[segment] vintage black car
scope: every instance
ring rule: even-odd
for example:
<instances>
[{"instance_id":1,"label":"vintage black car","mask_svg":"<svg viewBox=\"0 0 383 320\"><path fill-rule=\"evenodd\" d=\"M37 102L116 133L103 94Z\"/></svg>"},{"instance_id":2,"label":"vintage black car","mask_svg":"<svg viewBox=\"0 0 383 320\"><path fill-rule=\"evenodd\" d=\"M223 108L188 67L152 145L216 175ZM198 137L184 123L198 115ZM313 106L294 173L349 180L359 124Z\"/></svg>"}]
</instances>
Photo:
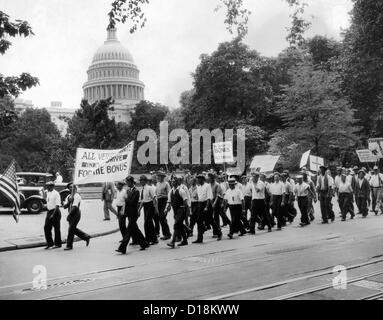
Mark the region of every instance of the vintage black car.
<instances>
[{"instance_id":1,"label":"vintage black car","mask_svg":"<svg viewBox=\"0 0 383 320\"><path fill-rule=\"evenodd\" d=\"M47 173L20 172L15 175L17 175L17 179L20 196L21 206L22 209L26 209L30 214L38 214L45 208L46 204L46 193L45 186L48 181L54 181L54 175ZM0 191L0 211L13 211L13 206L11 202ZM69 190L66 189L66 183L55 184L55 188L60 194L62 202L64 201L65 197L69 194Z\"/></svg>"}]
</instances>

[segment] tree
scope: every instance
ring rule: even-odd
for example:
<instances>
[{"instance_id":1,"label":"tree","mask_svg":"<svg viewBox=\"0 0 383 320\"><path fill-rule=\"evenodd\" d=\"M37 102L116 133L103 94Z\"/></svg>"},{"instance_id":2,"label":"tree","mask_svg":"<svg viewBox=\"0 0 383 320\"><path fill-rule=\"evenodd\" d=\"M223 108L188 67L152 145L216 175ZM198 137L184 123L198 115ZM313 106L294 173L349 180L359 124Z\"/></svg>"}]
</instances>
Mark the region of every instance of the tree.
<instances>
[{"instance_id":1,"label":"tree","mask_svg":"<svg viewBox=\"0 0 383 320\"><path fill-rule=\"evenodd\" d=\"M108 112L113 110L111 97L110 99L97 101L91 105L85 100L82 101L79 109L68 123L67 137L70 141L73 148L80 147L86 148L107 149L116 147L120 147L121 138L118 132L115 120L109 118Z\"/></svg>"},{"instance_id":2,"label":"tree","mask_svg":"<svg viewBox=\"0 0 383 320\"><path fill-rule=\"evenodd\" d=\"M114 0L111 5L111 8L108 14L109 20L108 29L114 28L118 22L124 23L128 22L131 24L130 31L132 34L139 28L143 28L147 20L143 9L144 5L149 4L150 0ZM236 31L237 37L242 39L247 33L248 29L247 24L251 11L247 10L243 5L243 0L219 0L220 4L216 9L217 12L222 6L226 7L226 15L224 23L227 27L227 30L232 34Z\"/></svg>"},{"instance_id":3,"label":"tree","mask_svg":"<svg viewBox=\"0 0 383 320\"><path fill-rule=\"evenodd\" d=\"M354 0L354 7L352 11L352 22L350 27L345 34L344 45L345 53L343 57L343 89L349 97L352 103L352 107L356 110L356 118L360 119L360 124L363 128L363 133L365 138L372 136L379 136L383 135L383 128L382 124L383 114L383 1L367 0Z\"/></svg>"},{"instance_id":4,"label":"tree","mask_svg":"<svg viewBox=\"0 0 383 320\"><path fill-rule=\"evenodd\" d=\"M267 59L262 57L255 51L250 49L238 39L234 39L233 41L220 44L217 50L210 55L201 55L201 62L193 75L194 81L194 93L189 107L183 110L185 122L187 128L214 128L225 127L232 122L233 119L250 117L256 120L255 125L261 125L267 117L272 101L272 88L270 84L266 79L267 76L265 70L268 66Z\"/></svg>"},{"instance_id":5,"label":"tree","mask_svg":"<svg viewBox=\"0 0 383 320\"><path fill-rule=\"evenodd\" d=\"M6 38L11 37L22 36L27 37L33 34L32 30L28 22L19 20L11 21L9 16L5 12L0 11L0 52L2 55L11 47L11 42ZM29 73L23 73L19 76L10 76L6 77L0 73L0 98L10 95L16 97L22 92L40 83L36 77L32 77Z\"/></svg>"},{"instance_id":6,"label":"tree","mask_svg":"<svg viewBox=\"0 0 383 320\"><path fill-rule=\"evenodd\" d=\"M345 161L344 155L358 143L357 133L360 128L356 127L353 112L347 99L342 95L340 79L339 75L335 72L331 72L324 70L315 70L313 66L305 64L292 71L292 81L291 85L285 86L279 102L280 109L278 111L284 123L284 128L279 130L274 134L270 143L272 151L284 154L289 147L295 150L299 147L299 151L312 149L315 154L322 156L328 160L336 160Z\"/></svg>"},{"instance_id":7,"label":"tree","mask_svg":"<svg viewBox=\"0 0 383 320\"><path fill-rule=\"evenodd\" d=\"M317 36L307 40L305 45L309 53L310 53L313 65L320 68L320 67L329 69L330 67L329 63L334 59L338 59L342 52L342 43L332 39L322 36L317 35Z\"/></svg>"},{"instance_id":8,"label":"tree","mask_svg":"<svg viewBox=\"0 0 383 320\"><path fill-rule=\"evenodd\" d=\"M303 2L300 0L286 0L290 7L294 7L294 12L290 16L292 20L291 26L287 29L289 33L286 39L292 47L301 46L305 43L304 33L308 30L311 25L311 23L305 20L303 16L307 3Z\"/></svg>"},{"instance_id":9,"label":"tree","mask_svg":"<svg viewBox=\"0 0 383 320\"><path fill-rule=\"evenodd\" d=\"M49 113L44 109L26 109L18 119L9 126L8 130L11 134L1 136L0 153L0 166L2 170L7 166L12 158L15 158L20 168L25 171L47 172L50 168L50 159L53 153L57 151L54 147L59 140L62 139L56 126L51 120Z\"/></svg>"}]
</instances>

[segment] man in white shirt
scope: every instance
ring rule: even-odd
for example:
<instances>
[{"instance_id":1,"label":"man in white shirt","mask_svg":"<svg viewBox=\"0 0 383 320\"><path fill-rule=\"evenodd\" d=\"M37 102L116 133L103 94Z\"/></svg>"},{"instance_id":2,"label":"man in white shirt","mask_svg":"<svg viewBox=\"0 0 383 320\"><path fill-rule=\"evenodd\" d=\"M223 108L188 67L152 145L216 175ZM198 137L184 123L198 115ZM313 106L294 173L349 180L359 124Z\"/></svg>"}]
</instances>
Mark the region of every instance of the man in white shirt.
<instances>
[{"instance_id":1,"label":"man in white shirt","mask_svg":"<svg viewBox=\"0 0 383 320\"><path fill-rule=\"evenodd\" d=\"M60 173L61 172L57 172L56 174L56 178L55 182L56 184L60 184L63 183L63 178Z\"/></svg>"},{"instance_id":2,"label":"man in white shirt","mask_svg":"<svg viewBox=\"0 0 383 320\"><path fill-rule=\"evenodd\" d=\"M54 248L53 249L62 247L60 224L61 214L59 207L61 206L61 200L60 195L54 188L54 181L49 181L46 185L48 190L46 199L47 203L47 215L45 220L44 231L45 237L47 244L46 249ZM53 242L52 233L52 227L54 230L55 236Z\"/></svg>"},{"instance_id":3,"label":"man in white shirt","mask_svg":"<svg viewBox=\"0 0 383 320\"><path fill-rule=\"evenodd\" d=\"M294 189L294 194L296 195L298 203L298 206L300 210L301 214L301 221L300 226L303 227L310 225L310 223L308 213L308 203L309 195L311 194L311 197L315 197L315 195L313 195L309 185L303 181L303 177L304 176L300 175L296 177L298 182L295 186Z\"/></svg>"},{"instance_id":4,"label":"man in white shirt","mask_svg":"<svg viewBox=\"0 0 383 320\"><path fill-rule=\"evenodd\" d=\"M229 238L232 239L234 234L239 232L241 234L238 236L242 236L246 234L246 230L245 230L240 218L243 213L245 209L244 196L241 190L236 187L237 181L233 178L228 181L229 185L229 189L226 191L224 199L224 206L225 208L229 207L231 218L230 231L228 235Z\"/></svg>"},{"instance_id":5,"label":"man in white shirt","mask_svg":"<svg viewBox=\"0 0 383 320\"><path fill-rule=\"evenodd\" d=\"M213 199L213 195L211 187L206 181L206 177L202 174L197 176L198 182L197 190L199 206L197 222L198 230L198 235L197 240L192 243L203 243L203 235L205 231L206 224L212 224L213 229L217 229L220 231L217 239L218 241L222 239L222 233L213 218L211 222L208 216L208 211Z\"/></svg>"},{"instance_id":6,"label":"man in white shirt","mask_svg":"<svg viewBox=\"0 0 383 320\"><path fill-rule=\"evenodd\" d=\"M297 214L297 212L294 206L294 188L295 184L292 179L289 178L289 174L286 170L282 175L282 181L284 185L285 189L285 202L283 207L282 208L282 215L284 219L284 226L286 225L286 221L287 221L291 224L294 220Z\"/></svg>"},{"instance_id":7,"label":"man in white shirt","mask_svg":"<svg viewBox=\"0 0 383 320\"><path fill-rule=\"evenodd\" d=\"M168 204L166 209L166 213L168 213L172 207L174 216L174 230L173 237L170 243L166 244L170 247L174 249L176 241L182 238L182 242L177 246L184 246L188 245L186 229L184 227L184 221L186 217L186 209L188 206L188 197L185 191L185 189L180 186L181 182L181 178L175 177L172 182L173 186L168 195Z\"/></svg>"},{"instance_id":8,"label":"man in white shirt","mask_svg":"<svg viewBox=\"0 0 383 320\"><path fill-rule=\"evenodd\" d=\"M333 178L327 174L327 167L321 165L320 169L320 173L317 178L317 187L318 197L320 202L320 206L322 217L322 224L328 224L328 220L331 219L333 223L335 217L332 211L331 205L332 195L334 184Z\"/></svg>"},{"instance_id":9,"label":"man in white shirt","mask_svg":"<svg viewBox=\"0 0 383 320\"><path fill-rule=\"evenodd\" d=\"M266 196L265 183L261 181L259 172L254 172L252 180L252 206L250 222L250 233L255 235L255 225L258 220L259 225L258 230L264 230L266 224L270 233L272 230L272 223L270 215L266 209L266 199L265 201Z\"/></svg>"},{"instance_id":10,"label":"man in white shirt","mask_svg":"<svg viewBox=\"0 0 383 320\"><path fill-rule=\"evenodd\" d=\"M246 229L250 228L248 217L248 212L249 210L251 214L252 206L252 184L250 180L249 182L247 176L243 176L242 179L242 191L244 196L245 206L245 212L243 215L242 221ZM259 219L257 222L260 223Z\"/></svg>"},{"instance_id":11,"label":"man in white shirt","mask_svg":"<svg viewBox=\"0 0 383 320\"><path fill-rule=\"evenodd\" d=\"M381 209L382 213L383 213L382 193L383 187L383 174L380 173L378 166L373 167L373 173L369 181L371 187L372 205L372 210L377 216L379 208ZM378 204L378 210L375 209Z\"/></svg>"},{"instance_id":12,"label":"man in white shirt","mask_svg":"<svg viewBox=\"0 0 383 320\"><path fill-rule=\"evenodd\" d=\"M148 179L144 174L140 178L140 183L142 188L140 192L140 204L138 212L140 213L141 209L144 208L144 228L146 241L151 245L158 244L158 241L154 224L154 218L155 214L158 214L158 210L155 192L153 188L147 184Z\"/></svg>"},{"instance_id":13,"label":"man in white shirt","mask_svg":"<svg viewBox=\"0 0 383 320\"><path fill-rule=\"evenodd\" d=\"M342 221L346 221L346 216L349 211L351 215L351 219L353 219L355 214L354 214L353 210L350 210L352 203L352 199L354 190L353 189L351 185L351 182L347 180L347 175L344 171L341 175L341 179L338 186L338 190L339 204L341 211L342 217Z\"/></svg>"},{"instance_id":14,"label":"man in white shirt","mask_svg":"<svg viewBox=\"0 0 383 320\"><path fill-rule=\"evenodd\" d=\"M127 195L126 190L124 187L124 183L122 182L118 182L117 185L116 202L117 212L117 216L119 224L119 228L123 238L126 232L126 217L124 214L124 208L125 202Z\"/></svg>"},{"instance_id":15,"label":"man in white shirt","mask_svg":"<svg viewBox=\"0 0 383 320\"><path fill-rule=\"evenodd\" d=\"M77 190L77 187L72 183L68 183L67 188L72 192L67 197L65 201L64 208L68 208L68 215L67 220L69 224L68 230L68 234L67 238L66 247L64 250L72 250L73 246L74 236L76 236L82 240L86 242L86 246L89 246L90 239L90 235L77 228L78 223L80 222L81 216L80 205L82 200L80 195Z\"/></svg>"},{"instance_id":16,"label":"man in white shirt","mask_svg":"<svg viewBox=\"0 0 383 320\"><path fill-rule=\"evenodd\" d=\"M162 231L163 237L160 239L165 241L171 239L171 234L169 226L167 220L167 215L165 211L168 200L168 195L171 189L170 184L165 180L166 176L165 172L159 171L157 174L157 183L155 187L156 189L156 194L158 206L159 217L159 221Z\"/></svg>"},{"instance_id":17,"label":"man in white shirt","mask_svg":"<svg viewBox=\"0 0 383 320\"><path fill-rule=\"evenodd\" d=\"M280 180L280 174L276 172L275 174L274 172L274 182L268 185L268 189L271 197L270 201L272 209L273 215L273 217L277 219L277 230L280 231L282 230L284 219L282 215L281 206L283 206L285 202L285 188L284 184Z\"/></svg>"}]
</instances>

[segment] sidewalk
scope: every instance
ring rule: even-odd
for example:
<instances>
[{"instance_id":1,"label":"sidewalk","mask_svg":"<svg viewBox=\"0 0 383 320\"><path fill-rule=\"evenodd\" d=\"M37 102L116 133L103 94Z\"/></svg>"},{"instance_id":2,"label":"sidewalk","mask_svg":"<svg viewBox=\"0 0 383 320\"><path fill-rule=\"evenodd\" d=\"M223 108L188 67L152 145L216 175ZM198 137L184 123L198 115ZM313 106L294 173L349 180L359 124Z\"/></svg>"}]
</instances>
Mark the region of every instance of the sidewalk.
<instances>
[{"instance_id":1,"label":"sidewalk","mask_svg":"<svg viewBox=\"0 0 383 320\"><path fill-rule=\"evenodd\" d=\"M0 213L0 252L3 251L40 247L46 245L43 229L46 215L46 211L36 215L30 215L23 211L19 218L19 223L16 223L11 214L5 213ZM110 234L119 231L118 227L118 223L114 215L111 213L111 221L103 221L103 203L99 200L83 200L81 206L82 216L78 228L88 233L93 237L98 237ZM67 214L67 210L61 208L61 236L64 243L67 237L68 225L66 220Z\"/></svg>"}]
</instances>

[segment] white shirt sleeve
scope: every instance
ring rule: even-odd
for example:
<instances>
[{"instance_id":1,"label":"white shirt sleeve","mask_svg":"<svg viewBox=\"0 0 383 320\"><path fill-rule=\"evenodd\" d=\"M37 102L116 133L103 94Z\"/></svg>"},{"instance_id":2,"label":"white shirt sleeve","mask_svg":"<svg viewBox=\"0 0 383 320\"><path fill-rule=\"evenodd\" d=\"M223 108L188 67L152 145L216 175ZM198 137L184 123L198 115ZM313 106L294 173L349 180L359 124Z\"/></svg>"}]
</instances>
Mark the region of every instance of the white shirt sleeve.
<instances>
[{"instance_id":1,"label":"white shirt sleeve","mask_svg":"<svg viewBox=\"0 0 383 320\"><path fill-rule=\"evenodd\" d=\"M213 200L213 196L212 189L210 185L207 185L207 199Z\"/></svg>"},{"instance_id":2,"label":"white shirt sleeve","mask_svg":"<svg viewBox=\"0 0 383 320\"><path fill-rule=\"evenodd\" d=\"M73 206L79 207L79 205L81 201L81 197L77 192L74 196L74 199L72 205Z\"/></svg>"},{"instance_id":3,"label":"white shirt sleeve","mask_svg":"<svg viewBox=\"0 0 383 320\"><path fill-rule=\"evenodd\" d=\"M56 204L54 205L58 206L61 206L61 199L60 195L56 190L55 195L55 202Z\"/></svg>"}]
</instances>

